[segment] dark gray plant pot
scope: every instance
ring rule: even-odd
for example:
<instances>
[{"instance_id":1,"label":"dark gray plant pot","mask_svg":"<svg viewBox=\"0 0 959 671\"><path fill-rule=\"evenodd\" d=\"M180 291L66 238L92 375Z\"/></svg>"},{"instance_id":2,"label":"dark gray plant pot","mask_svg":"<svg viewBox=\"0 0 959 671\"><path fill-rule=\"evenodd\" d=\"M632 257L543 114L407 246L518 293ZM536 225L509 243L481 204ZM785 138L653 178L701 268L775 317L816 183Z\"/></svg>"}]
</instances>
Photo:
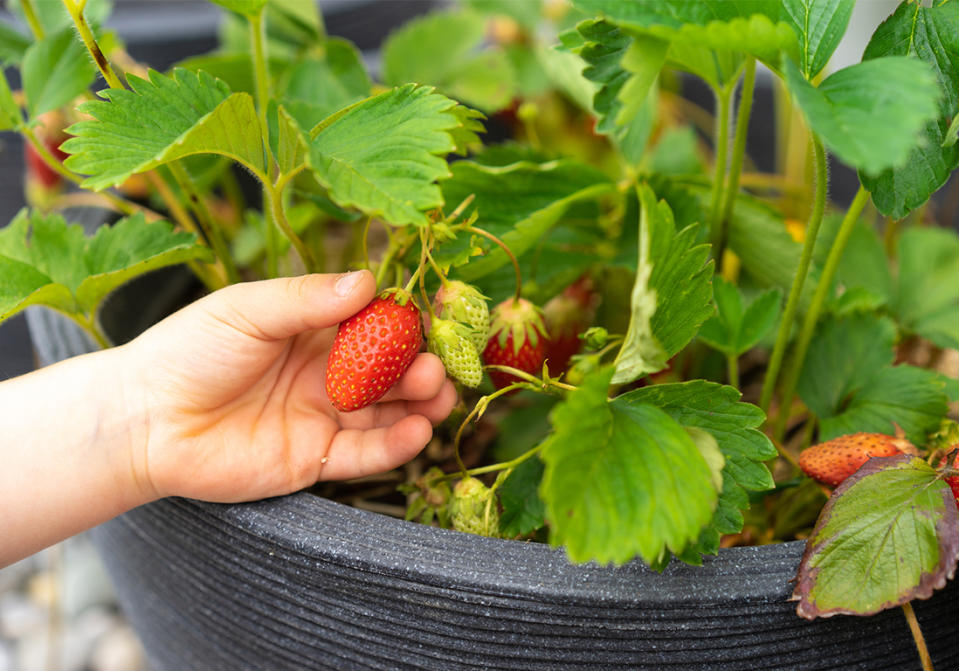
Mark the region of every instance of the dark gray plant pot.
<instances>
[{"instance_id":1,"label":"dark gray plant pot","mask_svg":"<svg viewBox=\"0 0 959 671\"><path fill-rule=\"evenodd\" d=\"M138 632L157 671L267 669L659 669L918 669L918 657L901 611L894 609L866 619L842 616L811 622L799 619L788 599L803 546L797 543L723 550L697 569L675 562L659 575L637 562L618 568L570 564L562 551L538 544L490 539L398 521L303 493L242 505L217 505L171 498L140 507L94 530L93 538L114 580L121 603ZM954 623L959 620L959 586L951 581L945 589L915 607L938 670L959 669L959 644ZM38 355L44 364L83 351L87 345L63 319L31 319Z\"/></svg>"}]
</instances>

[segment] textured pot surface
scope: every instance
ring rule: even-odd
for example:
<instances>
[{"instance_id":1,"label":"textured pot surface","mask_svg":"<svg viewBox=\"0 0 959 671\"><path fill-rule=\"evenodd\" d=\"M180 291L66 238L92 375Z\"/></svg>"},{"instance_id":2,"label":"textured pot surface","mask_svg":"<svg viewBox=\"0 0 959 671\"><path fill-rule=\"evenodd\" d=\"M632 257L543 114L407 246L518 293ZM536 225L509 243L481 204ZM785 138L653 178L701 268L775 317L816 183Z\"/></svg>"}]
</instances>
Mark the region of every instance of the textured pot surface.
<instances>
[{"instance_id":1,"label":"textured pot surface","mask_svg":"<svg viewBox=\"0 0 959 671\"><path fill-rule=\"evenodd\" d=\"M635 562L619 568L569 564L562 551L537 544L491 539L432 528L369 513L303 493L255 503L227 506L169 498L139 508L96 529L93 535L113 578L123 607L138 630L156 671L267 669L665 669L918 669L918 658L901 611L896 608L865 619L842 616L810 622L799 619L789 598L802 543L728 549L696 568L674 562L660 575ZM938 670L959 669L959 646L954 623L959 620L959 585L954 582L915 607ZM39 358L44 364L89 347L69 322L50 312L31 322Z\"/></svg>"}]
</instances>

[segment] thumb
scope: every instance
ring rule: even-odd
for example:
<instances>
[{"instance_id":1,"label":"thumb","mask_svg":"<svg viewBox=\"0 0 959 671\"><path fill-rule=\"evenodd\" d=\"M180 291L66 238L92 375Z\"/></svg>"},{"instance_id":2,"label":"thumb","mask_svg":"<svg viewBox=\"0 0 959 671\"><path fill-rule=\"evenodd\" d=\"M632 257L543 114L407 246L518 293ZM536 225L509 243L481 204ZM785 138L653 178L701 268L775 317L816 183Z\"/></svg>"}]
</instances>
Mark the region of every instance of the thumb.
<instances>
[{"instance_id":1,"label":"thumb","mask_svg":"<svg viewBox=\"0 0 959 671\"><path fill-rule=\"evenodd\" d=\"M367 305L375 295L375 279L367 269L343 274L311 274L295 277L273 279L232 285L213 293L201 302L211 316L247 335L264 340L283 340L305 331L331 327L353 315Z\"/></svg>"}]
</instances>

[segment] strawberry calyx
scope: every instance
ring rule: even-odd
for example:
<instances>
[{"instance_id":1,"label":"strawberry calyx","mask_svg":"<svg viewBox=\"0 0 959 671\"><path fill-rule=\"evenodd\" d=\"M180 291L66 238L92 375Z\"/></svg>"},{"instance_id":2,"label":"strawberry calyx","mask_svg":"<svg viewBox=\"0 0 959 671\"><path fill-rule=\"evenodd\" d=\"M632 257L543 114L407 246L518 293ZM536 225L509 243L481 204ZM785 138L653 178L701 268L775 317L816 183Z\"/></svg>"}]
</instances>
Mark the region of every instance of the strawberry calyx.
<instances>
[{"instance_id":1,"label":"strawberry calyx","mask_svg":"<svg viewBox=\"0 0 959 671\"><path fill-rule=\"evenodd\" d=\"M513 353L517 355L527 342L533 347L537 347L541 338L547 338L547 332L541 310L527 299L508 299L495 307L491 314L489 341L495 340L500 349L507 347L507 343L511 338Z\"/></svg>"}]
</instances>

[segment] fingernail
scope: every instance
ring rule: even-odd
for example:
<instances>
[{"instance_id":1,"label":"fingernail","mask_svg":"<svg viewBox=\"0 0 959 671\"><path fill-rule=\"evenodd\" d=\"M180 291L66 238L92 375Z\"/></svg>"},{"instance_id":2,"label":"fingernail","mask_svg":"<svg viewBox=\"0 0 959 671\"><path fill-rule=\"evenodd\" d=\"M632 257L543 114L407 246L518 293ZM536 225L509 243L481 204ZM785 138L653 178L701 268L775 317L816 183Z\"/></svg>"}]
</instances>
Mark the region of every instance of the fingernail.
<instances>
[{"instance_id":1,"label":"fingernail","mask_svg":"<svg viewBox=\"0 0 959 671\"><path fill-rule=\"evenodd\" d=\"M341 297L347 297L354 291L362 279L362 271L354 271L341 275L335 284L334 290L337 295Z\"/></svg>"}]
</instances>

